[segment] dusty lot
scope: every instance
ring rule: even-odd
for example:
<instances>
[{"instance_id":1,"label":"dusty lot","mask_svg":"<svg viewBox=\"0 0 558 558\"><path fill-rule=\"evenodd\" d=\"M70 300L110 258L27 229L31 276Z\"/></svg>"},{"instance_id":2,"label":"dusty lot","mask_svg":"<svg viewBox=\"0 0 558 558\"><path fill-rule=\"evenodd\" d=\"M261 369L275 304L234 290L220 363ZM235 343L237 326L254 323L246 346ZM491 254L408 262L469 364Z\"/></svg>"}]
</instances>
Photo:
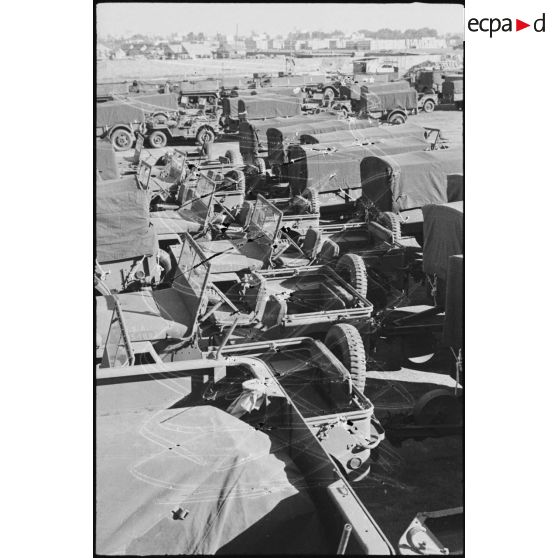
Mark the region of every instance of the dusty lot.
<instances>
[{"instance_id":1,"label":"dusty lot","mask_svg":"<svg viewBox=\"0 0 558 558\"><path fill-rule=\"evenodd\" d=\"M163 80L168 78L183 79L195 77L250 76L255 72L272 72L285 71L285 57L281 56L276 58L219 60L215 59L178 60L130 60L126 59L101 61L97 62L97 81L102 82L115 82L133 79L144 79ZM347 72L351 71L351 57L336 57L334 58L297 58L295 62L295 69L297 73L334 71L338 70Z\"/></svg>"}]
</instances>

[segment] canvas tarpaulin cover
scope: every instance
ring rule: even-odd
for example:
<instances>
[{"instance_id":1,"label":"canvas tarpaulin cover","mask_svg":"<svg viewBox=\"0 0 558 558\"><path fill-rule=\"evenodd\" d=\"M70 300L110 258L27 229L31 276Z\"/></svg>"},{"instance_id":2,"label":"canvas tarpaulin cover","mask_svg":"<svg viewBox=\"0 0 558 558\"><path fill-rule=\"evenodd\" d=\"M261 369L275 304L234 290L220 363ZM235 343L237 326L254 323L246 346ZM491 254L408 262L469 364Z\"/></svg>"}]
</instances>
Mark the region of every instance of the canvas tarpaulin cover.
<instances>
[{"instance_id":1,"label":"canvas tarpaulin cover","mask_svg":"<svg viewBox=\"0 0 558 558\"><path fill-rule=\"evenodd\" d=\"M128 101L109 101L109 102L97 104L96 111L96 127L112 126L116 124L129 124L135 122L145 122L145 115L143 110Z\"/></svg>"},{"instance_id":2,"label":"canvas tarpaulin cover","mask_svg":"<svg viewBox=\"0 0 558 558\"><path fill-rule=\"evenodd\" d=\"M319 192L336 191L340 189L361 189L361 165L363 160L373 155L397 154L423 150L427 144L419 139L411 138L400 138L370 145L319 144L314 146L298 146L294 145L289 148L289 157L290 163L284 167L284 172L290 185L293 194L301 194L305 188L310 188Z\"/></svg>"},{"instance_id":3,"label":"canvas tarpaulin cover","mask_svg":"<svg viewBox=\"0 0 558 558\"><path fill-rule=\"evenodd\" d=\"M178 96L174 93L167 94L145 95L134 96L118 101L113 101L97 104L96 127L112 126L118 124L127 124L135 122L144 122L146 116L158 111L178 111Z\"/></svg>"},{"instance_id":4,"label":"canvas tarpaulin cover","mask_svg":"<svg viewBox=\"0 0 558 558\"><path fill-rule=\"evenodd\" d=\"M238 115L248 119L256 119L280 117L289 117L301 114L301 98L292 96L266 95L256 95L249 97L239 98L238 107Z\"/></svg>"},{"instance_id":5,"label":"canvas tarpaulin cover","mask_svg":"<svg viewBox=\"0 0 558 558\"><path fill-rule=\"evenodd\" d=\"M149 222L149 213L150 193L138 187L136 176L128 176L114 180L98 182L96 186L96 235L97 259L101 263L142 256L150 256L154 254L156 249L156 238L155 233Z\"/></svg>"},{"instance_id":6,"label":"canvas tarpaulin cover","mask_svg":"<svg viewBox=\"0 0 558 558\"><path fill-rule=\"evenodd\" d=\"M96 168L102 180L112 180L119 177L118 167L114 150L110 141L106 140L97 140L96 145Z\"/></svg>"},{"instance_id":7,"label":"canvas tarpaulin cover","mask_svg":"<svg viewBox=\"0 0 558 558\"><path fill-rule=\"evenodd\" d=\"M300 144L327 143L332 143L355 140L356 141L365 141L377 138L393 139L401 137L413 137L420 140L425 140L425 129L419 126L410 123L406 123L401 125L385 127L373 126L358 129L340 130L324 133L300 134Z\"/></svg>"},{"instance_id":8,"label":"canvas tarpaulin cover","mask_svg":"<svg viewBox=\"0 0 558 558\"><path fill-rule=\"evenodd\" d=\"M268 435L224 411L208 405L172 407L190 391L189 378L178 378L97 387L97 512L96 549L99 554L178 555L228 553L241 551L256 554L309 552L324 548L320 541L326 537L318 522L316 509L309 495L304 478L289 457L287 446L273 448ZM181 519L175 518L180 507L183 511Z\"/></svg>"},{"instance_id":9,"label":"canvas tarpaulin cover","mask_svg":"<svg viewBox=\"0 0 558 558\"><path fill-rule=\"evenodd\" d=\"M129 91L129 86L128 82L118 82L116 83L97 83L96 88L96 92L98 97L102 96L113 95L128 95Z\"/></svg>"},{"instance_id":10,"label":"canvas tarpaulin cover","mask_svg":"<svg viewBox=\"0 0 558 558\"><path fill-rule=\"evenodd\" d=\"M145 114L149 114L159 110L176 111L178 110L178 94L174 93L162 93L164 94L144 95L140 95L129 98L130 102L143 110Z\"/></svg>"},{"instance_id":11,"label":"canvas tarpaulin cover","mask_svg":"<svg viewBox=\"0 0 558 558\"><path fill-rule=\"evenodd\" d=\"M407 88L390 91L371 91L367 93L362 93L360 103L360 109L367 112L386 111L397 109L413 110L417 108L417 94L415 90Z\"/></svg>"},{"instance_id":12,"label":"canvas tarpaulin cover","mask_svg":"<svg viewBox=\"0 0 558 558\"><path fill-rule=\"evenodd\" d=\"M342 119L330 117L330 119L320 120L309 119L303 123L281 128L274 127L267 130L268 153L268 159L271 164L279 165L286 162L286 154L289 143L299 143L301 134L314 134L345 130L349 131L367 128L374 126L369 120L365 119L360 120L354 119Z\"/></svg>"},{"instance_id":13,"label":"canvas tarpaulin cover","mask_svg":"<svg viewBox=\"0 0 558 558\"><path fill-rule=\"evenodd\" d=\"M453 149L433 151L420 151L390 156L374 157L369 157L363 160L361 167L362 195L368 202L372 202L382 211L399 211L422 207L428 204L438 204L463 200L451 198L452 189L448 189L448 176L463 174L463 159L461 150Z\"/></svg>"},{"instance_id":14,"label":"canvas tarpaulin cover","mask_svg":"<svg viewBox=\"0 0 558 558\"><path fill-rule=\"evenodd\" d=\"M262 149L267 149L267 130L272 127L279 128L299 123L303 124L308 121L315 121L330 120L334 116L330 113L321 113L313 116L300 115L289 117L274 118L263 120L245 121L241 121L239 125L239 146L241 153L251 151L255 149L259 143Z\"/></svg>"},{"instance_id":15,"label":"canvas tarpaulin cover","mask_svg":"<svg viewBox=\"0 0 558 558\"><path fill-rule=\"evenodd\" d=\"M424 219L423 230L424 234L423 257L423 271L428 274L434 274L446 281L449 262L449 258L454 255L463 254L464 244L463 217L463 201L445 204L435 205L427 205L422 208Z\"/></svg>"}]
</instances>

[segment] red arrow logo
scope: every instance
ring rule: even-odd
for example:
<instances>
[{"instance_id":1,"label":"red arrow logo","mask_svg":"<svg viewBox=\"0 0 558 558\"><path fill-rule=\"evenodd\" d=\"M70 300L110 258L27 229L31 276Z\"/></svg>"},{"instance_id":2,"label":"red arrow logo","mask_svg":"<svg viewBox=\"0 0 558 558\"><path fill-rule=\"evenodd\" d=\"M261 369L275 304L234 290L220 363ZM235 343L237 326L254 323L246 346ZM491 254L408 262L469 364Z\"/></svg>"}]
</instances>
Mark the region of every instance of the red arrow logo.
<instances>
[{"instance_id":1,"label":"red arrow logo","mask_svg":"<svg viewBox=\"0 0 558 558\"><path fill-rule=\"evenodd\" d=\"M530 24L523 22L522 20L516 19L516 31L519 31L528 27L530 27Z\"/></svg>"}]
</instances>

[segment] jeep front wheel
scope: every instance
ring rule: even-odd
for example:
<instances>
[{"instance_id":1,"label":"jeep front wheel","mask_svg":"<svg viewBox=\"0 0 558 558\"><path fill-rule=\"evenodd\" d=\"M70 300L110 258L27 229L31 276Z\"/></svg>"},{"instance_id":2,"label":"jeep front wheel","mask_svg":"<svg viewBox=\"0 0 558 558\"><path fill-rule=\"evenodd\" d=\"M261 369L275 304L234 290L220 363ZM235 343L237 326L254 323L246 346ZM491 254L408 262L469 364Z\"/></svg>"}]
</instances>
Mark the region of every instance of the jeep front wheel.
<instances>
[{"instance_id":1,"label":"jeep front wheel","mask_svg":"<svg viewBox=\"0 0 558 558\"><path fill-rule=\"evenodd\" d=\"M197 143L200 145L208 144L209 143L213 143L215 139L215 135L212 129L207 128L203 128L198 131L196 138Z\"/></svg>"},{"instance_id":2,"label":"jeep front wheel","mask_svg":"<svg viewBox=\"0 0 558 558\"><path fill-rule=\"evenodd\" d=\"M425 101L423 105L423 111L428 113L433 112L435 108L435 104L433 100L431 99L429 99Z\"/></svg>"}]
</instances>

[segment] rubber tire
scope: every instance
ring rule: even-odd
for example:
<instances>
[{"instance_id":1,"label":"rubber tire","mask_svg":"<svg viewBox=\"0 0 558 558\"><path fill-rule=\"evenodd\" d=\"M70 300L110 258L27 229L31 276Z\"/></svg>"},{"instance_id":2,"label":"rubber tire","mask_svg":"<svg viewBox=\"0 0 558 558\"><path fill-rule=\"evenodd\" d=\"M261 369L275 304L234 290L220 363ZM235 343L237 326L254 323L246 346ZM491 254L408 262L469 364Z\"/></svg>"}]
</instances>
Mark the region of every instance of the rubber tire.
<instances>
[{"instance_id":1,"label":"rubber tire","mask_svg":"<svg viewBox=\"0 0 558 558\"><path fill-rule=\"evenodd\" d=\"M393 240L397 241L401 239L401 221L395 213L391 212L383 212L381 215L381 220L380 224L391 231L393 236Z\"/></svg>"},{"instance_id":2,"label":"rubber tire","mask_svg":"<svg viewBox=\"0 0 558 558\"><path fill-rule=\"evenodd\" d=\"M167 144L167 136L162 131L156 130L150 134L148 139L149 143L152 148L164 148Z\"/></svg>"},{"instance_id":3,"label":"rubber tire","mask_svg":"<svg viewBox=\"0 0 558 558\"><path fill-rule=\"evenodd\" d=\"M338 274L343 278L362 296L366 298L368 286L367 281L367 273L365 264L363 258L356 254L348 253L342 255L337 262L335 268ZM349 277L345 278L348 272Z\"/></svg>"},{"instance_id":4,"label":"rubber tire","mask_svg":"<svg viewBox=\"0 0 558 558\"><path fill-rule=\"evenodd\" d=\"M229 177L237 182L236 188L235 192L241 195L241 198L239 202L238 207L242 206L245 200L246 190L246 182L244 172L240 170L231 170L225 174L225 179Z\"/></svg>"},{"instance_id":5,"label":"rubber tire","mask_svg":"<svg viewBox=\"0 0 558 558\"><path fill-rule=\"evenodd\" d=\"M196 136L196 140L197 144L202 145L205 143L213 143L215 140L215 133L209 128L206 128L206 127L199 130ZM203 141L204 137L208 137L210 139L209 140L205 142Z\"/></svg>"},{"instance_id":6,"label":"rubber tire","mask_svg":"<svg viewBox=\"0 0 558 558\"><path fill-rule=\"evenodd\" d=\"M392 124L397 125L403 124L406 122L406 118L401 114L399 113L395 113L397 114L390 115L389 119L388 117L388 122Z\"/></svg>"},{"instance_id":7,"label":"rubber tire","mask_svg":"<svg viewBox=\"0 0 558 558\"><path fill-rule=\"evenodd\" d=\"M115 151L125 151L132 148L134 141L132 134L128 131L123 129L117 129L111 133L110 140L113 147ZM118 144L116 140L118 136L122 136L126 138L126 145L122 146Z\"/></svg>"},{"instance_id":8,"label":"rubber tire","mask_svg":"<svg viewBox=\"0 0 558 558\"><path fill-rule=\"evenodd\" d=\"M332 101L335 97L335 93L334 89L330 87L326 87L323 91L323 95L322 93L324 99L328 98Z\"/></svg>"},{"instance_id":9,"label":"rubber tire","mask_svg":"<svg viewBox=\"0 0 558 558\"><path fill-rule=\"evenodd\" d=\"M323 344L334 354L349 371L354 387L364 393L366 381L366 358L364 346L361 336L355 326L348 324L336 324L329 329Z\"/></svg>"},{"instance_id":10,"label":"rubber tire","mask_svg":"<svg viewBox=\"0 0 558 558\"><path fill-rule=\"evenodd\" d=\"M319 195L317 191L312 189L306 189L302 195L309 203L309 214L320 214L320 206Z\"/></svg>"},{"instance_id":11,"label":"rubber tire","mask_svg":"<svg viewBox=\"0 0 558 558\"><path fill-rule=\"evenodd\" d=\"M239 151L232 149L230 149L225 152L225 158L227 158L232 165L243 165L243 160L241 155Z\"/></svg>"},{"instance_id":12,"label":"rubber tire","mask_svg":"<svg viewBox=\"0 0 558 558\"><path fill-rule=\"evenodd\" d=\"M429 99L425 101L422 108L424 112L429 113L433 112L435 108L435 104L433 100L431 99Z\"/></svg>"},{"instance_id":13,"label":"rubber tire","mask_svg":"<svg viewBox=\"0 0 558 558\"><path fill-rule=\"evenodd\" d=\"M416 424L424 426L430 426L438 424L462 424L463 414L463 400L448 389L438 388L425 393L415 404L413 411L413 417Z\"/></svg>"}]
</instances>

